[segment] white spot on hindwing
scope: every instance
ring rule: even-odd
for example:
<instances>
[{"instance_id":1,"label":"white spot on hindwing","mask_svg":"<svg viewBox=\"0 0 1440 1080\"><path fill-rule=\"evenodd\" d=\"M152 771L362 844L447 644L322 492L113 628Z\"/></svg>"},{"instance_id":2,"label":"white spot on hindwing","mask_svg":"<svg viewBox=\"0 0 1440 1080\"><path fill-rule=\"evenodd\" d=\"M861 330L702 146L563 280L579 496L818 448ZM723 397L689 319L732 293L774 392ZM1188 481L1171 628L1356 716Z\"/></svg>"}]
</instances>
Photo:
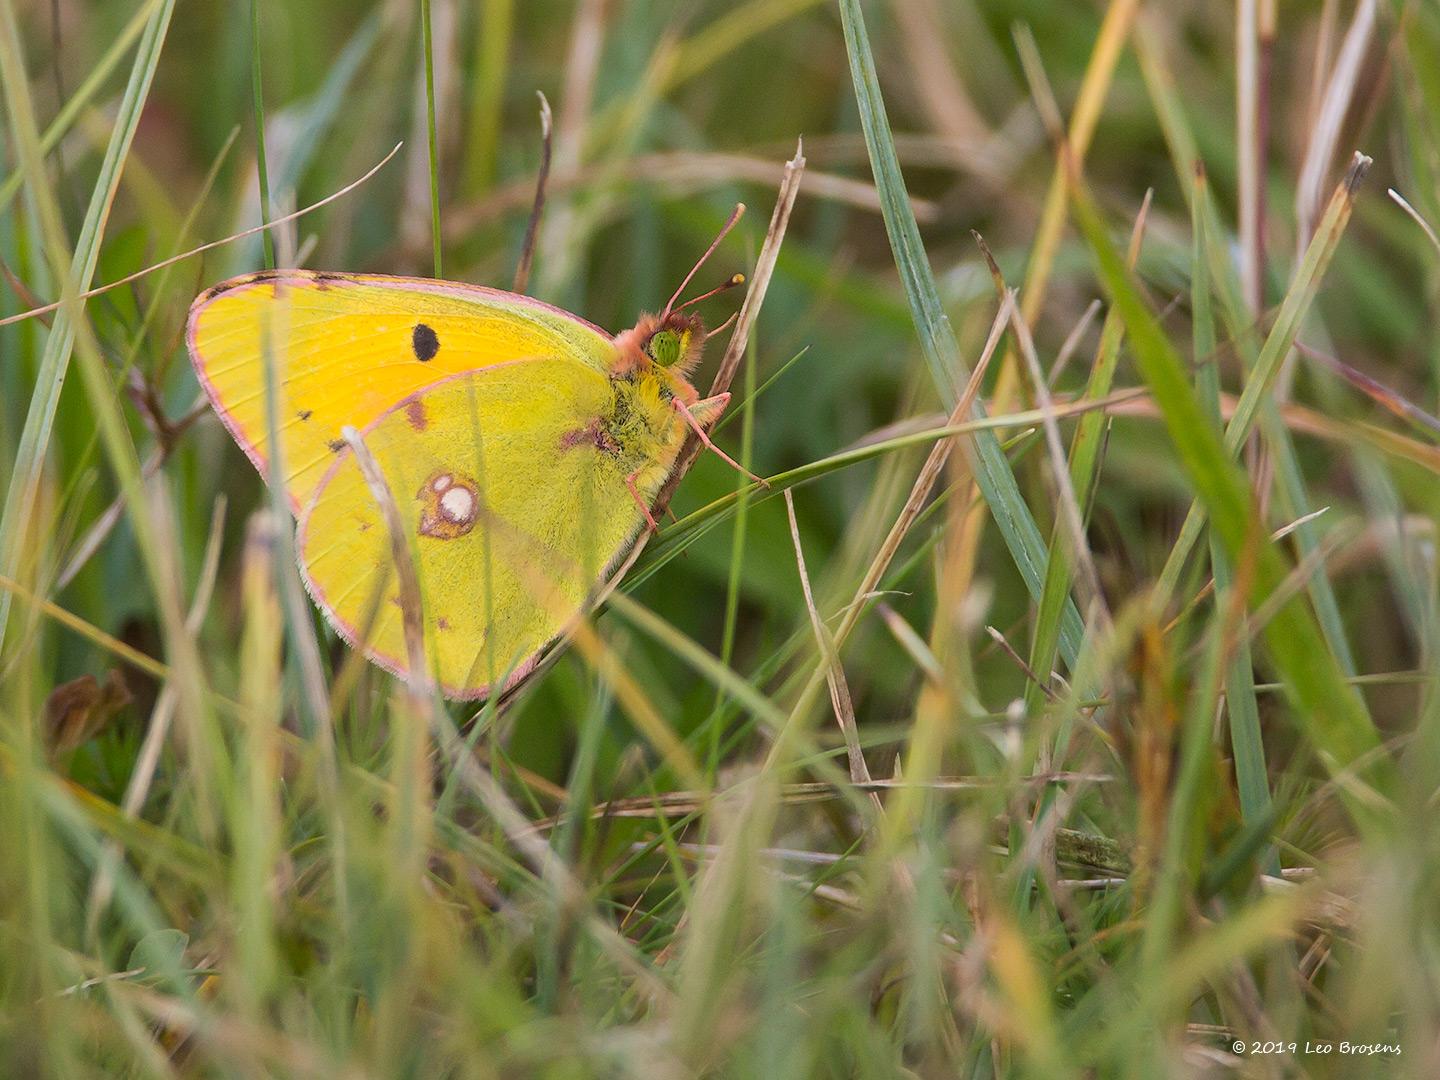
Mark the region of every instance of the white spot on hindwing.
<instances>
[{"instance_id":1,"label":"white spot on hindwing","mask_svg":"<svg viewBox=\"0 0 1440 1080\"><path fill-rule=\"evenodd\" d=\"M469 477L447 471L435 471L419 490L415 496L420 505L418 532L422 536L445 540L454 539L467 534L474 526L479 508L477 486Z\"/></svg>"},{"instance_id":2,"label":"white spot on hindwing","mask_svg":"<svg viewBox=\"0 0 1440 1080\"><path fill-rule=\"evenodd\" d=\"M450 520L458 524L472 521L474 513L474 499L469 490L462 486L454 485L444 491L439 500L441 512Z\"/></svg>"}]
</instances>

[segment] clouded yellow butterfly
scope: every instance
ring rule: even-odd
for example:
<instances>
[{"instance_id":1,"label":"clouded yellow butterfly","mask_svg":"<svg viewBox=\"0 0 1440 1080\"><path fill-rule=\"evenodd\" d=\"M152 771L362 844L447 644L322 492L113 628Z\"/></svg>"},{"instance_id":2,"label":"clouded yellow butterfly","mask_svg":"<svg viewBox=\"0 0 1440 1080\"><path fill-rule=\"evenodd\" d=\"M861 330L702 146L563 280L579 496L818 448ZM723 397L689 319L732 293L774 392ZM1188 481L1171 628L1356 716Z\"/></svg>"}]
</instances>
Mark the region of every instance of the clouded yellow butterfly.
<instances>
[{"instance_id":1,"label":"clouded yellow butterfly","mask_svg":"<svg viewBox=\"0 0 1440 1080\"><path fill-rule=\"evenodd\" d=\"M342 638L391 673L408 673L401 604L384 518L341 431L356 428L378 464L410 536L421 586L426 662L447 696L477 699L515 687L565 633L652 517L651 506L674 469L688 430L700 435L724 410L729 394L702 400L689 381L706 336L699 317L671 303L615 337L567 312L519 294L447 281L282 269L237 277L203 292L191 306L186 339L198 378L227 429L264 476L269 462L266 355L272 356L286 491L298 521L297 548L304 579L316 603Z\"/></svg>"}]
</instances>

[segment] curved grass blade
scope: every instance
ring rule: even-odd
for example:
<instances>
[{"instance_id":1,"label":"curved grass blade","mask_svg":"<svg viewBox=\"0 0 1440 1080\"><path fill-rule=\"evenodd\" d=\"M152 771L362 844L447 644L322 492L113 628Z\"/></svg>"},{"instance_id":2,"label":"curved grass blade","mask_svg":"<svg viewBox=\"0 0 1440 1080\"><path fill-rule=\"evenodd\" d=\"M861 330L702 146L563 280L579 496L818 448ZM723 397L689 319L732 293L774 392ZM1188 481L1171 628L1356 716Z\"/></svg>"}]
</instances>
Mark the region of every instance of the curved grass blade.
<instances>
[{"instance_id":1,"label":"curved grass blade","mask_svg":"<svg viewBox=\"0 0 1440 1080\"><path fill-rule=\"evenodd\" d=\"M1200 166L1199 151L1159 44L1143 20L1138 27L1134 42L1145 82L1178 176L1191 177ZM1202 197L1197 210L1205 218L1209 271L1227 330L1241 352L1247 371L1255 369L1258 344L1227 241L1221 234L1217 206L1208 186L1195 191L1188 182L1182 190ZM1282 508L1289 519L1300 519L1315 505L1307 493L1290 432L1277 418L1274 403L1264 402L1261 417L1267 442L1275 462ZM1307 584L1327 642L1347 676L1354 676L1358 670L1333 588L1326 574L1312 574ZM1307 523L1294 534L1303 557L1310 558L1322 541L1317 526Z\"/></svg>"},{"instance_id":2,"label":"curved grass blade","mask_svg":"<svg viewBox=\"0 0 1440 1080\"><path fill-rule=\"evenodd\" d=\"M1103 283L1125 321L1135 361L1162 412L1177 454L1231 560L1253 560L1252 607L1282 586L1292 567L1275 546L1260 542L1252 497L1240 468L1208 420L1188 379L1184 362L1141 297L1112 242L1098 210L1087 191L1077 186L1075 197L1076 218L1095 259ZM1274 615L1263 630L1268 650L1287 687L1296 720L1332 774L1352 768L1384 794L1394 790L1390 759L1377 755L1379 737L1359 697L1338 670L1309 608L1293 595ZM1374 803L1356 782L1341 787L1356 817L1374 816ZM1238 413L1230 428L1238 431Z\"/></svg>"},{"instance_id":3,"label":"curved grass blade","mask_svg":"<svg viewBox=\"0 0 1440 1080\"><path fill-rule=\"evenodd\" d=\"M947 410L954 407L969 374L939 296L901 171L893 135L887 118L859 0L840 0L841 18L864 137L882 204L882 213L920 342L939 394ZM982 431L974 434L974 476L1027 588L1037 600L1042 592L1048 554L1045 542L1027 506L996 435ZM1061 622L1060 649L1067 663L1074 666L1085 630L1073 601L1068 602ZM973 411L978 420L985 413L978 401Z\"/></svg>"},{"instance_id":4,"label":"curved grass blade","mask_svg":"<svg viewBox=\"0 0 1440 1080\"><path fill-rule=\"evenodd\" d=\"M814 480L838 470L906 447L922 445L944 438L1018 428L1024 429L1043 422L1043 410L1027 410L1022 412L983 417L960 424L937 426L854 447L766 478L769 489L757 491L758 484L745 488L756 502L779 495L787 488ZM731 492L688 514L678 522L664 527L657 541L647 546L644 555L624 577L625 589L633 588L705 531L726 519L734 510L738 494ZM1144 396L1141 390L1126 388L1097 401L1079 401L1049 410L1057 419L1110 408ZM1002 457L1008 445L1000 445Z\"/></svg>"},{"instance_id":5,"label":"curved grass blade","mask_svg":"<svg viewBox=\"0 0 1440 1080\"><path fill-rule=\"evenodd\" d=\"M1253 430L1283 362L1293 346L1301 321L1313 302L1353 210L1355 191L1372 161L1357 152L1344 179L1336 189L1279 312L1225 430L1224 448L1233 459ZM1186 559L1199 537L1205 514L1198 500L1191 508L1159 579L1162 600L1173 593Z\"/></svg>"}]
</instances>

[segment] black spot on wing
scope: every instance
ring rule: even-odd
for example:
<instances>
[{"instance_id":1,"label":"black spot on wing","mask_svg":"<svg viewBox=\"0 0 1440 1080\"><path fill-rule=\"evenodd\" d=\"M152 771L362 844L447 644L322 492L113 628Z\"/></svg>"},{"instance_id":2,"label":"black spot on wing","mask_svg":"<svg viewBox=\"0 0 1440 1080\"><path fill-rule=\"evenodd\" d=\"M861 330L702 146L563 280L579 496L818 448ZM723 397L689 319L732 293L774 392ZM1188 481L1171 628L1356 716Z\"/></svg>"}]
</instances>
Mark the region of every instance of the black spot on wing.
<instances>
[{"instance_id":1,"label":"black spot on wing","mask_svg":"<svg viewBox=\"0 0 1440 1080\"><path fill-rule=\"evenodd\" d=\"M345 449L346 445L345 441L342 439L336 439L328 442L328 448L335 453L339 453Z\"/></svg>"},{"instance_id":2,"label":"black spot on wing","mask_svg":"<svg viewBox=\"0 0 1440 1080\"><path fill-rule=\"evenodd\" d=\"M298 411L297 414L298 419L302 421L308 421L313 414L313 410L304 409Z\"/></svg>"},{"instance_id":3,"label":"black spot on wing","mask_svg":"<svg viewBox=\"0 0 1440 1080\"><path fill-rule=\"evenodd\" d=\"M417 359L422 362L430 361L438 353L440 345L438 337L433 328L423 323L417 323L414 328L412 334L412 348Z\"/></svg>"}]
</instances>

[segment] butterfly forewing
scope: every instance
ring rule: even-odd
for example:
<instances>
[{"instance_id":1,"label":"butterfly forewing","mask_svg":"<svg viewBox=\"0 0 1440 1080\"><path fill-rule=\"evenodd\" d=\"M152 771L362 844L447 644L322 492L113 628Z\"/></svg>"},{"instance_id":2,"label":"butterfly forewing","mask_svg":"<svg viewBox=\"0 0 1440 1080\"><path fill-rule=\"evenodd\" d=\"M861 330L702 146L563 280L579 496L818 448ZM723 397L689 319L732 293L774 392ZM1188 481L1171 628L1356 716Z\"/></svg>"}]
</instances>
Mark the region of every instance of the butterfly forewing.
<instances>
[{"instance_id":1,"label":"butterfly forewing","mask_svg":"<svg viewBox=\"0 0 1440 1080\"><path fill-rule=\"evenodd\" d=\"M341 429L347 425L362 429L399 401L446 376L525 358L562 357L600 373L613 350L609 336L580 318L524 296L455 283L395 277L288 270L236 278L208 290L192 304L186 336L195 369L219 416L262 473L270 459L266 408L266 355L273 358L287 491L298 512L343 448Z\"/></svg>"}]
</instances>

